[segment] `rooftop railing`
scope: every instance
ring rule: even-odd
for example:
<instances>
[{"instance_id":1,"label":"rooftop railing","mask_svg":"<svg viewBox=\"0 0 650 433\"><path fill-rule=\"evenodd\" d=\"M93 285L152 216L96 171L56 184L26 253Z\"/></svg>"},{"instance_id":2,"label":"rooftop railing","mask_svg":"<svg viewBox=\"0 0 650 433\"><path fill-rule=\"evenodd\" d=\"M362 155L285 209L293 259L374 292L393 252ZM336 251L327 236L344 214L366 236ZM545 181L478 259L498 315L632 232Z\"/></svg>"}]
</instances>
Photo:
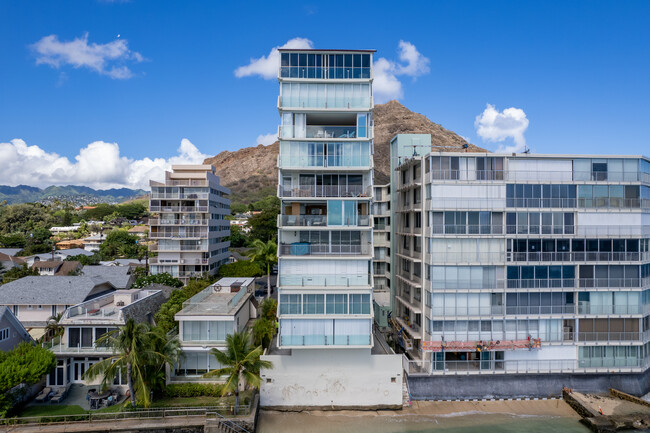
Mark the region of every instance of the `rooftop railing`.
<instances>
[{"instance_id":1,"label":"rooftop railing","mask_svg":"<svg viewBox=\"0 0 650 433\"><path fill-rule=\"evenodd\" d=\"M372 253L369 244L359 245L323 244L309 244L305 243L283 244L285 243L279 245L280 255L302 256L309 255L368 255Z\"/></svg>"}]
</instances>

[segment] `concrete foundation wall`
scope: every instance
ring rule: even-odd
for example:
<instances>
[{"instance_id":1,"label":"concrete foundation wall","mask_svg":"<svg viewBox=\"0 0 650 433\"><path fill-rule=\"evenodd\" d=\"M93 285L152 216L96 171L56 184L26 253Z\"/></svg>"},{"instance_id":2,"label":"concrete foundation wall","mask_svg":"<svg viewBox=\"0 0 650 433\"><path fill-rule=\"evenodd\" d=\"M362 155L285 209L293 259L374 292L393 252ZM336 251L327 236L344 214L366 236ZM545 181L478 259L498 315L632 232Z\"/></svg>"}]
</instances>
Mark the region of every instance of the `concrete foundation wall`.
<instances>
[{"instance_id":1,"label":"concrete foundation wall","mask_svg":"<svg viewBox=\"0 0 650 433\"><path fill-rule=\"evenodd\" d=\"M419 400L512 398L532 398L559 397L564 386L580 392L607 392L612 388L637 396L644 395L650 391L650 369L644 373L632 374L529 374L446 376L414 376L408 377L408 381L412 399Z\"/></svg>"},{"instance_id":2,"label":"concrete foundation wall","mask_svg":"<svg viewBox=\"0 0 650 433\"><path fill-rule=\"evenodd\" d=\"M261 358L273 362L274 368L261 370L262 382L260 393L261 406L265 408L284 408L288 409L317 408L325 409L336 408L396 408L402 405L402 373L401 355L371 355L370 350L333 349L315 350L293 350L291 355L266 355Z\"/></svg>"}]
</instances>

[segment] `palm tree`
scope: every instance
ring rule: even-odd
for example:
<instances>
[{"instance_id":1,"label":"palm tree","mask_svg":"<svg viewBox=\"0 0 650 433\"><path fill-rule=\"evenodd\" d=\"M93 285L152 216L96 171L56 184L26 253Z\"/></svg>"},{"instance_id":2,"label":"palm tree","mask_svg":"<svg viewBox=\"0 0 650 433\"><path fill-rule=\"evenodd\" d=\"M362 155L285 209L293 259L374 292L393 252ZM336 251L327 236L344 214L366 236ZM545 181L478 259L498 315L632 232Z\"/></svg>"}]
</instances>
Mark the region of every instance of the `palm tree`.
<instances>
[{"instance_id":1,"label":"palm tree","mask_svg":"<svg viewBox=\"0 0 650 433\"><path fill-rule=\"evenodd\" d=\"M250 255L251 259L261 263L266 266L267 272L267 298L270 298L271 290L270 278L271 266L277 262L277 245L272 239L265 243L259 239L255 239L252 244L253 249Z\"/></svg>"},{"instance_id":2,"label":"palm tree","mask_svg":"<svg viewBox=\"0 0 650 433\"><path fill-rule=\"evenodd\" d=\"M61 336L64 332L64 327L60 323L63 314L62 312L51 316L48 318L47 323L43 337L43 342L48 342L59 336Z\"/></svg>"},{"instance_id":3,"label":"palm tree","mask_svg":"<svg viewBox=\"0 0 650 433\"><path fill-rule=\"evenodd\" d=\"M169 353L162 353L156 349L155 339L160 337L147 323L136 323L132 318L127 320L126 324L119 329L103 335L97 340L96 345L105 345L113 348L114 355L91 366L86 372L84 378L91 380L103 374L102 387L112 383L117 376L125 370L132 406L136 407L136 391L147 408L150 403L149 389L147 381L146 367L155 366L174 363Z\"/></svg>"},{"instance_id":4,"label":"palm tree","mask_svg":"<svg viewBox=\"0 0 650 433\"><path fill-rule=\"evenodd\" d=\"M256 347L251 343L251 336L249 331L243 332L236 332L226 337L226 350L222 352L214 347L211 352L223 367L206 373L203 377L228 376L222 392L222 397L229 392L234 392L235 396L235 414L238 414L239 400L239 383L243 380L245 386L248 385L255 387L259 386L261 380L260 373L260 368L273 368L272 362L261 360L262 349L261 345Z\"/></svg>"}]
</instances>

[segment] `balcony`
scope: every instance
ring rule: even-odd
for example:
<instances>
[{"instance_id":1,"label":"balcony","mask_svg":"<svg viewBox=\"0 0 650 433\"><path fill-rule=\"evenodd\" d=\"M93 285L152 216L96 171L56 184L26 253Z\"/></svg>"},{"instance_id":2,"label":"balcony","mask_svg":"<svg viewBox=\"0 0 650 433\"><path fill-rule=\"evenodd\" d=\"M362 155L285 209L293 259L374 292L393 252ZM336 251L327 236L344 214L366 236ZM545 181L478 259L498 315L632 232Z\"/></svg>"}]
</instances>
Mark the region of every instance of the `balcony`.
<instances>
[{"instance_id":1,"label":"balcony","mask_svg":"<svg viewBox=\"0 0 650 433\"><path fill-rule=\"evenodd\" d=\"M205 265L209 264L209 259L205 258L201 259L160 259L159 257L149 258L149 264L152 265Z\"/></svg>"},{"instance_id":2,"label":"balcony","mask_svg":"<svg viewBox=\"0 0 650 433\"><path fill-rule=\"evenodd\" d=\"M313 244L296 242L291 244L283 243L279 245L280 256L348 256L369 255L373 254L369 244L357 245L348 244L344 245L338 244Z\"/></svg>"},{"instance_id":3,"label":"balcony","mask_svg":"<svg viewBox=\"0 0 650 433\"><path fill-rule=\"evenodd\" d=\"M627 331L610 331L608 332L588 331L586 332L576 332L577 341L582 342L619 343L624 343L641 341L645 341L647 337L643 332Z\"/></svg>"},{"instance_id":4,"label":"balcony","mask_svg":"<svg viewBox=\"0 0 650 433\"><path fill-rule=\"evenodd\" d=\"M322 79L361 79L366 80L370 79L371 71L371 67L335 67L313 66L282 66L280 69L280 78Z\"/></svg>"},{"instance_id":5,"label":"balcony","mask_svg":"<svg viewBox=\"0 0 650 433\"><path fill-rule=\"evenodd\" d=\"M316 96L303 97L301 96L290 96L278 95L278 107L286 109L291 108L335 109L356 109L367 110L371 108L373 100L371 96L360 96L328 97L323 93Z\"/></svg>"},{"instance_id":6,"label":"balcony","mask_svg":"<svg viewBox=\"0 0 650 433\"><path fill-rule=\"evenodd\" d=\"M586 301L578 301L578 314L593 315L634 315L645 314L647 309L640 305L594 305Z\"/></svg>"},{"instance_id":7,"label":"balcony","mask_svg":"<svg viewBox=\"0 0 650 433\"><path fill-rule=\"evenodd\" d=\"M361 185L338 185L306 186L288 187L281 185L279 187L279 195L284 198L301 197L306 198L323 197L334 198L357 197L372 197L372 188L369 186L365 187Z\"/></svg>"},{"instance_id":8,"label":"balcony","mask_svg":"<svg viewBox=\"0 0 650 433\"><path fill-rule=\"evenodd\" d=\"M567 314L575 314L576 308L575 304L570 304L568 305L534 305L536 306L530 305L526 306L522 305L514 306L505 306L505 315L544 315Z\"/></svg>"},{"instance_id":9,"label":"balcony","mask_svg":"<svg viewBox=\"0 0 650 433\"><path fill-rule=\"evenodd\" d=\"M548 289L552 289L571 288L576 287L576 279L572 278L567 278L565 279L513 279L507 280L507 288L513 288L522 289L526 288L537 289L541 288Z\"/></svg>"},{"instance_id":10,"label":"balcony","mask_svg":"<svg viewBox=\"0 0 650 433\"><path fill-rule=\"evenodd\" d=\"M156 245L149 245L149 251L167 251L171 252L176 251L208 251L208 245L206 244L204 245L176 245L172 246L162 245L164 246Z\"/></svg>"},{"instance_id":11,"label":"balcony","mask_svg":"<svg viewBox=\"0 0 650 433\"><path fill-rule=\"evenodd\" d=\"M430 233L433 235L456 235L460 234L464 235L468 234L473 235L493 235L497 234L500 235L504 233L503 225L436 225L429 228Z\"/></svg>"},{"instance_id":12,"label":"balcony","mask_svg":"<svg viewBox=\"0 0 650 433\"><path fill-rule=\"evenodd\" d=\"M347 275L317 274L311 275L289 275L281 273L279 277L279 284L281 287L288 286L311 287L358 287L369 286L369 274Z\"/></svg>"},{"instance_id":13,"label":"balcony","mask_svg":"<svg viewBox=\"0 0 650 433\"><path fill-rule=\"evenodd\" d=\"M282 168L287 168L296 167L300 168L309 167L335 168L350 167L369 168L371 165L371 160L370 155L361 155L349 156L345 155L331 156L324 155L302 156L286 156L278 155L278 166Z\"/></svg>"},{"instance_id":14,"label":"balcony","mask_svg":"<svg viewBox=\"0 0 650 433\"><path fill-rule=\"evenodd\" d=\"M280 335L280 342L281 346L370 346L370 334L334 335L314 334L316 335Z\"/></svg>"},{"instance_id":15,"label":"balcony","mask_svg":"<svg viewBox=\"0 0 650 433\"><path fill-rule=\"evenodd\" d=\"M152 231L148 234L150 239L175 238L180 238L184 239L193 238L208 238L208 230L178 230L170 229L168 230L164 230Z\"/></svg>"},{"instance_id":16,"label":"balcony","mask_svg":"<svg viewBox=\"0 0 650 433\"><path fill-rule=\"evenodd\" d=\"M601 261L610 262L625 262L648 261L650 258L650 253L630 252L513 252L508 254L508 262L597 262Z\"/></svg>"},{"instance_id":17,"label":"balcony","mask_svg":"<svg viewBox=\"0 0 650 433\"><path fill-rule=\"evenodd\" d=\"M208 212L208 206L150 206L150 212L173 212L194 213L203 213Z\"/></svg>"},{"instance_id":18,"label":"balcony","mask_svg":"<svg viewBox=\"0 0 650 433\"><path fill-rule=\"evenodd\" d=\"M342 224L328 225L327 216L326 214L324 215L278 215L278 227L343 227L347 226L356 227L370 227L370 216L366 215L358 215L355 217L350 218Z\"/></svg>"},{"instance_id":19,"label":"balcony","mask_svg":"<svg viewBox=\"0 0 650 433\"><path fill-rule=\"evenodd\" d=\"M209 192L203 193L151 193L151 199L209 199Z\"/></svg>"},{"instance_id":20,"label":"balcony","mask_svg":"<svg viewBox=\"0 0 650 433\"><path fill-rule=\"evenodd\" d=\"M206 219L149 219L149 226L163 226L167 225L178 226L193 226L197 225L206 226L208 225L210 220Z\"/></svg>"},{"instance_id":21,"label":"balcony","mask_svg":"<svg viewBox=\"0 0 650 433\"><path fill-rule=\"evenodd\" d=\"M439 252L428 254L429 263L463 263L500 264L505 263L506 258L504 252L481 252L474 251L470 252Z\"/></svg>"},{"instance_id":22,"label":"balcony","mask_svg":"<svg viewBox=\"0 0 650 433\"><path fill-rule=\"evenodd\" d=\"M503 315L505 312L505 307L502 305L492 305L494 306L464 307L431 307L431 312L434 317L457 317Z\"/></svg>"},{"instance_id":23,"label":"balcony","mask_svg":"<svg viewBox=\"0 0 650 433\"><path fill-rule=\"evenodd\" d=\"M650 286L650 277L644 278L579 278L579 288L643 288Z\"/></svg>"}]
</instances>

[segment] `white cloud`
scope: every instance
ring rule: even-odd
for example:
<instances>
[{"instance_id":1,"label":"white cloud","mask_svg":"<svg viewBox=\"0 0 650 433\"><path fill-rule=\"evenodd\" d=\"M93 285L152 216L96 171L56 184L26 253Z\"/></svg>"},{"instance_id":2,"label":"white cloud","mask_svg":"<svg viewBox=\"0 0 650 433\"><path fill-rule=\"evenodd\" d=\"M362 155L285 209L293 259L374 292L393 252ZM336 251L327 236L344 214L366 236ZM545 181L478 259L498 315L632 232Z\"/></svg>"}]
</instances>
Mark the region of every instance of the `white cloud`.
<instances>
[{"instance_id":1,"label":"white cloud","mask_svg":"<svg viewBox=\"0 0 650 433\"><path fill-rule=\"evenodd\" d=\"M311 40L303 38L294 38L285 43L284 45L272 48L268 56L263 56L259 58L251 58L250 63L247 65L238 67L235 71L235 76L239 78L249 76L258 75L265 79L273 79L277 77L280 64L280 54L278 49L282 48L299 49L309 49L313 48L313 43Z\"/></svg>"},{"instance_id":2,"label":"white cloud","mask_svg":"<svg viewBox=\"0 0 650 433\"><path fill-rule=\"evenodd\" d=\"M514 145L504 145L502 144L498 147L497 152L507 153L523 151L526 147L526 142L524 134L529 124L529 122L523 109L511 107L499 112L492 104L487 104L485 110L475 118L475 126L477 134L485 141L499 143L503 142L509 138L513 140Z\"/></svg>"},{"instance_id":3,"label":"white cloud","mask_svg":"<svg viewBox=\"0 0 650 433\"><path fill-rule=\"evenodd\" d=\"M36 64L46 64L57 69L68 64L75 68L88 68L100 74L109 76L114 79L127 79L133 76L132 72L124 63L128 61L141 62L145 59L141 54L130 50L126 39L117 39L105 44L89 43L87 32L82 37L67 41L60 41L57 35L46 36L30 46L36 55Z\"/></svg>"},{"instance_id":4,"label":"white cloud","mask_svg":"<svg viewBox=\"0 0 650 433\"><path fill-rule=\"evenodd\" d=\"M63 156L48 152L35 145L29 146L21 139L15 139L7 143L0 143L0 175L0 184L13 186L21 184L42 187L53 185L83 185L99 189L118 188L123 187L148 189L150 179L161 181L164 177L164 171L170 169L172 164L200 164L209 156L200 152L196 146L184 138L177 150L178 154L168 159L162 158L147 158L136 160L121 155L118 144L99 141L94 142L81 149L74 162Z\"/></svg>"},{"instance_id":5,"label":"white cloud","mask_svg":"<svg viewBox=\"0 0 650 433\"><path fill-rule=\"evenodd\" d=\"M373 88L375 100L380 103L393 99L398 99L403 97L402 83L397 77L403 75L412 77L414 80L419 76L429 73L429 66L430 60L422 55L412 43L406 41L400 40L398 46L398 55L400 62L391 61L382 57L377 59L374 63L373 67L374 79Z\"/></svg>"},{"instance_id":6,"label":"white cloud","mask_svg":"<svg viewBox=\"0 0 650 433\"><path fill-rule=\"evenodd\" d=\"M268 134L261 134L257 137L256 142L256 144L261 144L265 146L272 144L278 140L278 136L277 133L270 133Z\"/></svg>"}]
</instances>

